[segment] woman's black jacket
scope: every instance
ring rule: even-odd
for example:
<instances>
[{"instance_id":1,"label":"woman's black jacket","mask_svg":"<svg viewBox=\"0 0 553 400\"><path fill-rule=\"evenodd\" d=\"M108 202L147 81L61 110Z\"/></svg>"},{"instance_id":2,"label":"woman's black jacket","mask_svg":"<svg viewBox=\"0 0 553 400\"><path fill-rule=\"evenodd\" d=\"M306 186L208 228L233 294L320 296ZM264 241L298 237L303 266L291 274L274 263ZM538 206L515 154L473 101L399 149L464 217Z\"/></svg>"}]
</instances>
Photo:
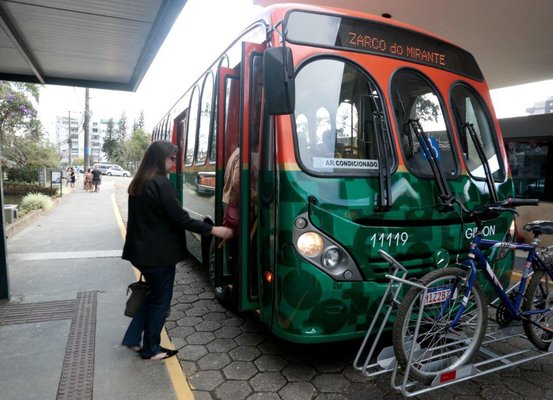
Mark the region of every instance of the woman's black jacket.
<instances>
[{"instance_id":1,"label":"woman's black jacket","mask_svg":"<svg viewBox=\"0 0 553 400\"><path fill-rule=\"evenodd\" d=\"M191 218L183 208L177 197L177 192L165 175L157 175L149 181L145 183L139 196L129 196L128 203L128 217L126 238L122 258L128 260L134 265L159 266L174 265L184 259L187 254L185 236L185 230L205 235L209 234L211 230L211 225Z\"/></svg>"}]
</instances>

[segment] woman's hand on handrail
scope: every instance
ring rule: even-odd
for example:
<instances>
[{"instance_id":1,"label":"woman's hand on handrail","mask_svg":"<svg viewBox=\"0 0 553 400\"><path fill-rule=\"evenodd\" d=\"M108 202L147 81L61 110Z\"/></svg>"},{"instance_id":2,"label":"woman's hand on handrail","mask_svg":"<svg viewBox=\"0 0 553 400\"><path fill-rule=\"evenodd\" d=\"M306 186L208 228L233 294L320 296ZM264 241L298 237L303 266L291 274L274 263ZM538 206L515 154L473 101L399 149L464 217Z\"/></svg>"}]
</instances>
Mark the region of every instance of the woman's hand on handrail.
<instances>
[{"instance_id":1,"label":"woman's hand on handrail","mask_svg":"<svg viewBox=\"0 0 553 400\"><path fill-rule=\"evenodd\" d=\"M211 234L217 237L224 239L228 239L232 238L234 234L233 230L227 227L221 226L213 226L211 232Z\"/></svg>"}]
</instances>

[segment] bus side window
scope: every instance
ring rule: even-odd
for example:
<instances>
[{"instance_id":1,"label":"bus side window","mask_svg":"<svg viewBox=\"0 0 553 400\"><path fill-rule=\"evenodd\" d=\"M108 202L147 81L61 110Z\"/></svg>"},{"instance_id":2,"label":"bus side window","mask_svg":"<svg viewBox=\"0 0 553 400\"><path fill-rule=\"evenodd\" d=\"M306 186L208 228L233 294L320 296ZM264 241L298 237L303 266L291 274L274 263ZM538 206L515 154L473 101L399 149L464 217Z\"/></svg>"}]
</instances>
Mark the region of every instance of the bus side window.
<instances>
[{"instance_id":1,"label":"bus side window","mask_svg":"<svg viewBox=\"0 0 553 400\"><path fill-rule=\"evenodd\" d=\"M197 86L194 90L191 100L190 107L189 121L188 128L186 146L185 161L185 165L191 165L193 161L195 149L196 141L196 134L198 123L199 94Z\"/></svg>"},{"instance_id":2,"label":"bus side window","mask_svg":"<svg viewBox=\"0 0 553 400\"><path fill-rule=\"evenodd\" d=\"M196 164L205 164L207 158L207 154L209 137L209 132L212 109L213 87L214 89L213 77L212 73L208 73L205 78L203 86L200 107L199 127L198 136L198 147L196 157Z\"/></svg>"}]
</instances>

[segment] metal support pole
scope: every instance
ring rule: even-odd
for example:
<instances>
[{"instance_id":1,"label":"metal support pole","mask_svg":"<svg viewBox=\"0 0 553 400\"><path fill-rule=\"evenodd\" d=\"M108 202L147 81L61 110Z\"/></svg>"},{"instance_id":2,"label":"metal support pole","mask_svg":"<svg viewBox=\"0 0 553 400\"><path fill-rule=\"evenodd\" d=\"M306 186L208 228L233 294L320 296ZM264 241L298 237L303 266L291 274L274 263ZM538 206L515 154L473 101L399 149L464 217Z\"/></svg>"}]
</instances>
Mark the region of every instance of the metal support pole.
<instances>
[{"instance_id":1,"label":"metal support pole","mask_svg":"<svg viewBox=\"0 0 553 400\"><path fill-rule=\"evenodd\" d=\"M3 180L2 175L3 177L1 162L0 165L0 204L2 211L0 214L0 259L0 300L8 299L10 298L9 289L9 283L6 242L5 227L4 211Z\"/></svg>"},{"instance_id":2,"label":"metal support pole","mask_svg":"<svg viewBox=\"0 0 553 400\"><path fill-rule=\"evenodd\" d=\"M71 111L68 111L68 157L68 165L71 166L72 164L72 146L71 127Z\"/></svg>"},{"instance_id":3,"label":"metal support pole","mask_svg":"<svg viewBox=\"0 0 553 400\"><path fill-rule=\"evenodd\" d=\"M90 124L89 105L89 88L85 88L85 110L83 127L84 131L84 170L85 174L90 165L90 156L91 152L90 145L89 126Z\"/></svg>"}]
</instances>

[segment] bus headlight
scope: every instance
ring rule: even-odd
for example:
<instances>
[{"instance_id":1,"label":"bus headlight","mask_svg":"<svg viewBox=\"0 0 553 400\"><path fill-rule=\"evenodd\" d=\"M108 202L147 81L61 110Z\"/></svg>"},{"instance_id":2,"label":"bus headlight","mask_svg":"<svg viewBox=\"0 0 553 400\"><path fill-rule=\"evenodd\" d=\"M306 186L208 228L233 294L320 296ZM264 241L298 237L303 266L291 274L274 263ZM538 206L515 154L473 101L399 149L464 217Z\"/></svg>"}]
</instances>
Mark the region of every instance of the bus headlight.
<instances>
[{"instance_id":1,"label":"bus headlight","mask_svg":"<svg viewBox=\"0 0 553 400\"><path fill-rule=\"evenodd\" d=\"M356 282L363 281L363 276L360 269L352 256L343 245L312 224L308 212L304 212L296 217L293 224L293 243L296 253L308 262L313 265L336 281L341 282Z\"/></svg>"},{"instance_id":2,"label":"bus headlight","mask_svg":"<svg viewBox=\"0 0 553 400\"><path fill-rule=\"evenodd\" d=\"M322 257L322 261L323 265L327 268L332 269L339 265L341 263L342 259L342 255L339 249L338 248L333 246L325 250Z\"/></svg>"},{"instance_id":3,"label":"bus headlight","mask_svg":"<svg viewBox=\"0 0 553 400\"><path fill-rule=\"evenodd\" d=\"M323 247L323 240L321 236L317 233L313 232L307 232L299 236L297 240L297 247L299 251L303 256L308 257L315 257L321 254Z\"/></svg>"}]
</instances>

